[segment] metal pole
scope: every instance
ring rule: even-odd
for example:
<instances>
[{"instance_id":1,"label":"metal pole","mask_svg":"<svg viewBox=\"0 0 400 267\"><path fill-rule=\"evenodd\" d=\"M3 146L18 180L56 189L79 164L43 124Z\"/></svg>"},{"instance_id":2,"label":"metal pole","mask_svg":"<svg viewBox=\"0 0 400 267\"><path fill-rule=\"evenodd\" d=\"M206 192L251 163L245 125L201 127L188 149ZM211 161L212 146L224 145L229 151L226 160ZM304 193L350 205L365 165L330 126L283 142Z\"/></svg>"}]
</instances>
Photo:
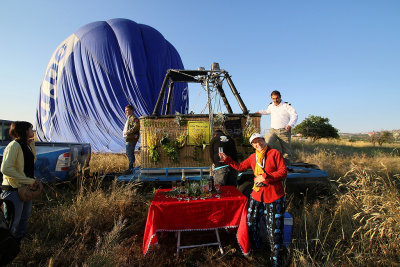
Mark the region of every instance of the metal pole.
<instances>
[{"instance_id":1,"label":"metal pole","mask_svg":"<svg viewBox=\"0 0 400 267\"><path fill-rule=\"evenodd\" d=\"M231 107L227 99L221 84L217 85L216 87L226 107L229 114L232 114L233 112Z\"/></svg>"},{"instance_id":2,"label":"metal pole","mask_svg":"<svg viewBox=\"0 0 400 267\"><path fill-rule=\"evenodd\" d=\"M166 86L168 83L169 78L170 70L168 70L163 82L158 98L152 114L153 116L157 116L157 114L159 110L161 103L163 96L164 98L165 90Z\"/></svg>"},{"instance_id":3,"label":"metal pole","mask_svg":"<svg viewBox=\"0 0 400 267\"><path fill-rule=\"evenodd\" d=\"M174 88L174 83L172 80L169 85L169 89L167 99L166 107L166 111L165 115L169 114L171 108L170 107L171 97L172 99Z\"/></svg>"},{"instance_id":4,"label":"metal pole","mask_svg":"<svg viewBox=\"0 0 400 267\"><path fill-rule=\"evenodd\" d=\"M242 109L244 115L249 113L238 92L229 75L226 71L224 75L233 93L239 104L241 109Z\"/></svg>"},{"instance_id":5,"label":"metal pole","mask_svg":"<svg viewBox=\"0 0 400 267\"><path fill-rule=\"evenodd\" d=\"M206 88L208 101L209 113L210 135L210 138L214 137L213 136L213 113L211 103L210 92L208 83L208 79L207 77L205 82Z\"/></svg>"}]
</instances>

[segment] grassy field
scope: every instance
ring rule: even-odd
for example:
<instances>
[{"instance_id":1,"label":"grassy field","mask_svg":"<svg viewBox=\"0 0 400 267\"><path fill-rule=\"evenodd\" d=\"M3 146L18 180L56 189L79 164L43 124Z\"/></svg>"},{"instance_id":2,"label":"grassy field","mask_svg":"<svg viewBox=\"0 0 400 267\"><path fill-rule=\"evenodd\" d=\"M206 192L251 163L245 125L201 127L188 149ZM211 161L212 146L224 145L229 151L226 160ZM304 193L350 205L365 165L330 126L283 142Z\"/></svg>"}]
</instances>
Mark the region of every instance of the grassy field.
<instances>
[{"instance_id":1,"label":"grassy field","mask_svg":"<svg viewBox=\"0 0 400 267\"><path fill-rule=\"evenodd\" d=\"M264 266L268 265L267 252L257 252L248 257L242 255L233 234L220 231L225 254L221 255L216 247L199 248L184 250L180 258L175 258L176 242L175 236L171 234L160 240L160 247L151 250L144 258L141 251L147 212L154 193L154 184L127 183L118 183L114 180L115 174L124 170L128 164L125 155L101 154L94 154L91 163L92 176L81 177L75 182L47 185L40 199L35 200L28 228L29 233L22 246L22 251L12 264L16 266ZM389 144L382 147L373 147L364 142L321 141L315 144L297 142L293 144L296 154L296 160L315 164L329 172L332 183L328 188L292 188L287 196L288 208L294 219L292 243L287 251L286 266L400 266L400 145Z\"/></svg>"}]
</instances>

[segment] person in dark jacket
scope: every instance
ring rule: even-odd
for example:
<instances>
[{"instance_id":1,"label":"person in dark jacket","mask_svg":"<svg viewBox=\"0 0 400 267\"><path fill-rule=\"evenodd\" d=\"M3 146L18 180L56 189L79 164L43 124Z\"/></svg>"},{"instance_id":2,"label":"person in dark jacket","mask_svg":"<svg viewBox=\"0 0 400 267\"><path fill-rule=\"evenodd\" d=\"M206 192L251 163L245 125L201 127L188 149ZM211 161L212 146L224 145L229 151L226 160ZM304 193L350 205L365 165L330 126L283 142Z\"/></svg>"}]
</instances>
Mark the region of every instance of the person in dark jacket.
<instances>
[{"instance_id":1,"label":"person in dark jacket","mask_svg":"<svg viewBox=\"0 0 400 267\"><path fill-rule=\"evenodd\" d=\"M126 148L126 153L128 157L129 163L128 169L123 173L128 174L132 173L135 163L135 157L134 153L136 144L139 138L140 128L140 124L139 120L134 114L134 109L132 105L127 105L125 108L125 114L127 118L123 131L123 136L125 140Z\"/></svg>"},{"instance_id":2,"label":"person in dark jacket","mask_svg":"<svg viewBox=\"0 0 400 267\"><path fill-rule=\"evenodd\" d=\"M281 153L277 150L269 148L261 134L255 133L250 137L249 142L256 151L245 160L239 164L224 153L219 154L224 163L239 171L243 171L251 168L254 173L254 187L250 198L247 219L248 229L252 244L256 248L260 248L262 240L260 240L260 227L259 223L264 215L271 252L270 257L272 266L282 266L283 239L284 223L284 213L286 208L285 197L285 191L283 182L287 175L287 171L285 163Z\"/></svg>"},{"instance_id":3,"label":"person in dark jacket","mask_svg":"<svg viewBox=\"0 0 400 267\"><path fill-rule=\"evenodd\" d=\"M213 165L213 174L215 183L219 185L232 185L237 186L237 171L220 160L219 153L222 152L229 156L237 162L237 152L235 142L232 137L224 133L222 130L218 129L215 133L214 136L210 142L210 157L212 161Z\"/></svg>"}]
</instances>

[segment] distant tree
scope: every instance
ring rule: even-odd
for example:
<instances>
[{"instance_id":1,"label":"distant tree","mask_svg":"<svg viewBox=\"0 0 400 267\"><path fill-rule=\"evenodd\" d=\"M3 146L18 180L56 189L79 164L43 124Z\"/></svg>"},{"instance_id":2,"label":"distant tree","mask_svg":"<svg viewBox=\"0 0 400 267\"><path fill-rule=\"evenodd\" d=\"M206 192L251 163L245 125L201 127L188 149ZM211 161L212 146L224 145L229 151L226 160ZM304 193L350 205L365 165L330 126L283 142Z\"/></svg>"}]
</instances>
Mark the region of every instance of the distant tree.
<instances>
[{"instance_id":1,"label":"distant tree","mask_svg":"<svg viewBox=\"0 0 400 267\"><path fill-rule=\"evenodd\" d=\"M371 144L372 143L375 147L375 143L378 143L379 146L383 146L381 145L386 142L387 143L392 142L394 138L393 134L389 131L382 131L380 132L372 132L374 133L370 135Z\"/></svg>"},{"instance_id":2,"label":"distant tree","mask_svg":"<svg viewBox=\"0 0 400 267\"><path fill-rule=\"evenodd\" d=\"M394 140L397 140L399 138L400 134L399 132L394 132L393 134Z\"/></svg>"},{"instance_id":3,"label":"distant tree","mask_svg":"<svg viewBox=\"0 0 400 267\"><path fill-rule=\"evenodd\" d=\"M324 138L339 138L338 130L331 125L328 118L317 116L311 115L305 119L293 129L294 134L299 133L306 137L310 138L312 142L314 142L319 139Z\"/></svg>"}]
</instances>

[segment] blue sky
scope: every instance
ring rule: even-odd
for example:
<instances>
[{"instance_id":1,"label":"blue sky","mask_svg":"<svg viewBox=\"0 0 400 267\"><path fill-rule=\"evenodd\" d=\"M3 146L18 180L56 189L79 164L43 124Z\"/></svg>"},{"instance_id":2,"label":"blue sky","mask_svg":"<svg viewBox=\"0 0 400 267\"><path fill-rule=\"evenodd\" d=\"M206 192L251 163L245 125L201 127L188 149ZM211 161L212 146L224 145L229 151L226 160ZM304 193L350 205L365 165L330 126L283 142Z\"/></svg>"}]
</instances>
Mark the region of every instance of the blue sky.
<instances>
[{"instance_id":1,"label":"blue sky","mask_svg":"<svg viewBox=\"0 0 400 267\"><path fill-rule=\"evenodd\" d=\"M212 62L219 62L221 67L229 72L247 107L252 112L266 108L270 100L269 95L272 90L281 90L283 100L291 103L297 110L300 122L309 115L328 117L331 124L342 132L361 132L400 129L400 15L400 1L394 0L371 1L363 0L274 1L270 0L244 1L221 0L187 1L180 0L160 1L99 1L3 1L0 10L0 119L34 121L40 85L46 68L52 54L60 43L82 26L91 22L116 18L125 18L156 28L177 49L186 69L195 69L199 66L209 67ZM199 113L205 105L204 93L199 87L189 86L190 108ZM234 98L228 96L235 112L241 112ZM269 128L269 117L263 115L262 128Z\"/></svg>"}]
</instances>

